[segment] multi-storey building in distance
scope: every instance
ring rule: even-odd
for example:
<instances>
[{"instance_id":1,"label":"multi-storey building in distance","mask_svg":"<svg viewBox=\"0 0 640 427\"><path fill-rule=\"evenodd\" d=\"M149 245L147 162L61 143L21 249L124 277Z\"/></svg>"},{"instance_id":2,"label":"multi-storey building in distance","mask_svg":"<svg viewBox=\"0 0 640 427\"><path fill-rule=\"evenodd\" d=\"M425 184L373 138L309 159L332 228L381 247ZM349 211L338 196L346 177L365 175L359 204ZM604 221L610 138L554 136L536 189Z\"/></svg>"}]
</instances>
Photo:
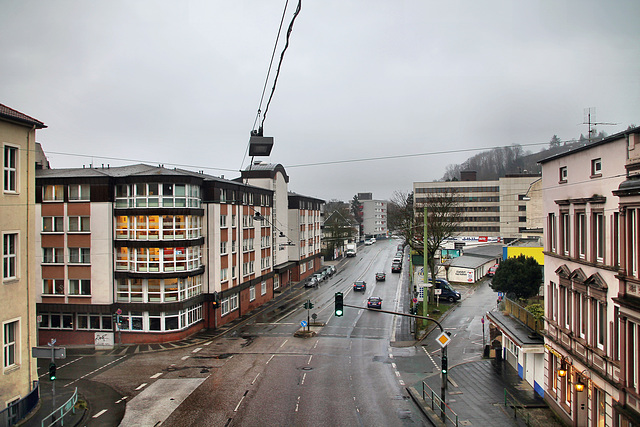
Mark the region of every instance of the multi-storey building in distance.
<instances>
[{"instance_id":1,"label":"multi-storey building in distance","mask_svg":"<svg viewBox=\"0 0 640 427\"><path fill-rule=\"evenodd\" d=\"M372 193L358 193L358 200L360 204L360 215L362 227L362 235L366 237L386 237L388 233L387 211L388 203L387 201L373 199Z\"/></svg>"},{"instance_id":2,"label":"multi-storey building in distance","mask_svg":"<svg viewBox=\"0 0 640 427\"><path fill-rule=\"evenodd\" d=\"M35 236L34 190L37 158L36 153L36 130L46 128L44 123L0 103L0 145L2 146L3 166L2 182L3 190L0 194L0 233L2 237L2 283L0 287L0 300L3 304L0 311L1 335L3 350L2 375L0 375L0 400L3 408L20 400L29 394L38 380L36 360L31 358L31 348L36 346L36 295L34 274L36 263L34 256ZM17 413L6 414L12 422L17 421Z\"/></svg>"},{"instance_id":3,"label":"multi-storey building in distance","mask_svg":"<svg viewBox=\"0 0 640 427\"><path fill-rule=\"evenodd\" d=\"M280 184L272 188L252 184L253 179L260 185L260 178L249 175L234 181L189 171L144 165L134 166L43 170L38 173L36 190L37 258L38 305L40 342L55 338L61 343L80 344L163 342L183 338L200 329L218 327L267 302L284 286L315 271L320 265L320 252L305 241L304 257L285 258L278 253L292 246L298 247L303 242L288 239L290 201L286 189L286 174L281 166L272 168L273 181ZM304 206L305 216L319 217L321 200L308 198L313 201Z\"/></svg>"},{"instance_id":4,"label":"multi-storey building in distance","mask_svg":"<svg viewBox=\"0 0 640 427\"><path fill-rule=\"evenodd\" d=\"M640 417L640 275L637 267L640 262L640 247L638 243L640 224L640 178L637 173L640 168L640 128L634 128L572 151L553 156L542 161L542 182L545 246L545 400L570 425L627 426L638 425Z\"/></svg>"},{"instance_id":5,"label":"multi-storey building in distance","mask_svg":"<svg viewBox=\"0 0 640 427\"><path fill-rule=\"evenodd\" d=\"M458 236L470 236L499 237L508 241L523 237L527 228L527 221L526 202L531 184L538 179L540 175L520 174L513 174L491 181L476 181L476 172L472 171L462 172L461 181L413 182L414 208L421 211L425 203L430 197L449 193L454 194L463 218L458 227Z\"/></svg>"}]
</instances>

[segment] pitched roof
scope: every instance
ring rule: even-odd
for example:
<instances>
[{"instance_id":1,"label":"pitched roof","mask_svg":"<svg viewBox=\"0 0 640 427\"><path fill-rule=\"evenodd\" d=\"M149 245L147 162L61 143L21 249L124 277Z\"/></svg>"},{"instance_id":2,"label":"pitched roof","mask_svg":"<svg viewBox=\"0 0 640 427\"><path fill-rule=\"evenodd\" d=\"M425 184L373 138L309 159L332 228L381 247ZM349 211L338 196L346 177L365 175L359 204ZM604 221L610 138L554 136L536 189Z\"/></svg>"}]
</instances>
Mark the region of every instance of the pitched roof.
<instances>
[{"instance_id":1,"label":"pitched roof","mask_svg":"<svg viewBox=\"0 0 640 427\"><path fill-rule=\"evenodd\" d=\"M0 104L0 119L2 119L32 126L34 126L38 129L46 128L47 126L42 122L25 114L11 108L5 105Z\"/></svg>"}]
</instances>

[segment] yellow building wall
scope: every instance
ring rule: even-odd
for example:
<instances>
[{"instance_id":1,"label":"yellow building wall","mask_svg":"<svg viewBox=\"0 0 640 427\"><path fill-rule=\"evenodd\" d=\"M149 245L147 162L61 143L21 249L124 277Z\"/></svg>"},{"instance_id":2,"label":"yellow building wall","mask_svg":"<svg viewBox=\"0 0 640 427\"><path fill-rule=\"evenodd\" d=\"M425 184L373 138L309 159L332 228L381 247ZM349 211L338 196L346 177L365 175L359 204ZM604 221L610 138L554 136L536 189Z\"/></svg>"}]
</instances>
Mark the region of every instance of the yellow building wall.
<instances>
[{"instance_id":1,"label":"yellow building wall","mask_svg":"<svg viewBox=\"0 0 640 427\"><path fill-rule=\"evenodd\" d=\"M544 265L543 247L507 247L507 258L513 258L522 255L529 257L533 257L540 265Z\"/></svg>"}]
</instances>

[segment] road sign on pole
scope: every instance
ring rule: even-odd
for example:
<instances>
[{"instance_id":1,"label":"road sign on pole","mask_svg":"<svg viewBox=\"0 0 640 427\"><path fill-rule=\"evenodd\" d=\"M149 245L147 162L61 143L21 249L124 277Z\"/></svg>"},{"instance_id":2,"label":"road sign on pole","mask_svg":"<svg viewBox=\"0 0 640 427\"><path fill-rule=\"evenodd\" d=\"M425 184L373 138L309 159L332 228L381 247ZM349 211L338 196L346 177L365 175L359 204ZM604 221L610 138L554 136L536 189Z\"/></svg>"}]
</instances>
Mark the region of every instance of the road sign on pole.
<instances>
[{"instance_id":1,"label":"road sign on pole","mask_svg":"<svg viewBox=\"0 0 640 427\"><path fill-rule=\"evenodd\" d=\"M32 358L52 358L52 348L47 346L48 347L32 347ZM66 347L53 347L53 359L66 359Z\"/></svg>"}]
</instances>

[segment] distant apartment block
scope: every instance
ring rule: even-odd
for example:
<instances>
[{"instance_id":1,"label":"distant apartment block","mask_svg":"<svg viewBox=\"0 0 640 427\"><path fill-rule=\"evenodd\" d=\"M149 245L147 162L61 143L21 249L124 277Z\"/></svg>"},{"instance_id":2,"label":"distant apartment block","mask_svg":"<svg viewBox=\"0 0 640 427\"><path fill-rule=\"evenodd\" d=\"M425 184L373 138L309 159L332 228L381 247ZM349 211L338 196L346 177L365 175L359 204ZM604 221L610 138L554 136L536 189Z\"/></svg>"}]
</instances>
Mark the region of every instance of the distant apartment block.
<instances>
[{"instance_id":1,"label":"distant apartment block","mask_svg":"<svg viewBox=\"0 0 640 427\"><path fill-rule=\"evenodd\" d=\"M458 228L458 236L472 236L499 237L508 241L522 237L526 234L527 224L526 200L531 184L538 179L540 175L519 174L510 175L491 181L476 181L476 174L472 171L466 171L462 176L462 181L413 182L414 206L416 210L421 210L428 199L439 194L454 192L458 203L457 209L462 210L463 219Z\"/></svg>"},{"instance_id":2,"label":"distant apartment block","mask_svg":"<svg viewBox=\"0 0 640 427\"><path fill-rule=\"evenodd\" d=\"M388 233L387 211L388 205L387 201L373 199L372 193L358 193L358 199L360 203L360 215L362 222L362 235L366 237L386 237Z\"/></svg>"}]
</instances>

